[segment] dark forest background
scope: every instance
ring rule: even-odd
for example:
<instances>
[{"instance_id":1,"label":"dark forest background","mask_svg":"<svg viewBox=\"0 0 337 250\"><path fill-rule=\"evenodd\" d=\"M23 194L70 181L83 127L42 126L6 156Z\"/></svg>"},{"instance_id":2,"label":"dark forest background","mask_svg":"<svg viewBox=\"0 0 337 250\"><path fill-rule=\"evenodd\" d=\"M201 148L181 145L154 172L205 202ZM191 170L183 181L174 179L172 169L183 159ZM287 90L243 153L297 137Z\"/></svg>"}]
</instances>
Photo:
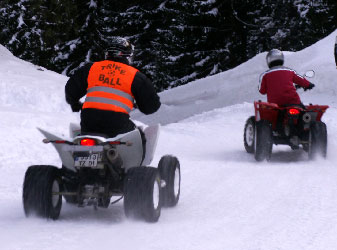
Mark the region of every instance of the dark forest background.
<instances>
[{"instance_id":1,"label":"dark forest background","mask_svg":"<svg viewBox=\"0 0 337 250\"><path fill-rule=\"evenodd\" d=\"M158 91L176 86L230 69L261 52L274 48L291 51L296 51L304 48L321 39L337 28L337 0L331 0L208 0L193 1L189 0L49 0L0 0L0 43L9 49L15 56L52 70L70 76L80 66L87 62L103 59L102 48L108 44L110 36L122 36L128 38L136 47L134 65L148 75L153 81Z\"/></svg>"}]
</instances>

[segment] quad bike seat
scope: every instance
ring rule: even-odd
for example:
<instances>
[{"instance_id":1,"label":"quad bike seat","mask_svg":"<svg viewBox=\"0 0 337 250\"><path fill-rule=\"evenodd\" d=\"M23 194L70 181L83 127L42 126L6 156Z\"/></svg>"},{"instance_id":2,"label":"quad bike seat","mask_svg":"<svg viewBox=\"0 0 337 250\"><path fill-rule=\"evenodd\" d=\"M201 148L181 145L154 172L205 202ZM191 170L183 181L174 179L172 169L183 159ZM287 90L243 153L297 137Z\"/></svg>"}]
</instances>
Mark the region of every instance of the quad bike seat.
<instances>
[{"instance_id":1,"label":"quad bike seat","mask_svg":"<svg viewBox=\"0 0 337 250\"><path fill-rule=\"evenodd\" d=\"M110 137L106 134L93 132L83 132L82 134L82 132L78 135L81 136L95 136L102 137L107 139Z\"/></svg>"},{"instance_id":2,"label":"quad bike seat","mask_svg":"<svg viewBox=\"0 0 337 250\"><path fill-rule=\"evenodd\" d=\"M299 104L288 104L280 105L280 107L296 107L304 109L306 109L305 105L301 103Z\"/></svg>"}]
</instances>

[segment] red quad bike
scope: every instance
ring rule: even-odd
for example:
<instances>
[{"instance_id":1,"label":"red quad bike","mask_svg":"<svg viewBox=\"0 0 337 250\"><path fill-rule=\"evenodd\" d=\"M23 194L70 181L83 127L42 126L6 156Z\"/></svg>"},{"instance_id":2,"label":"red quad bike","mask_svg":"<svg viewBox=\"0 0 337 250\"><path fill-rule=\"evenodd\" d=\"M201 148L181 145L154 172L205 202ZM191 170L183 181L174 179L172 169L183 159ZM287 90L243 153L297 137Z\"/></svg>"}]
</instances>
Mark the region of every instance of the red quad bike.
<instances>
[{"instance_id":1,"label":"red quad bike","mask_svg":"<svg viewBox=\"0 0 337 250\"><path fill-rule=\"evenodd\" d=\"M317 156L326 157L327 151L327 128L325 123L321 121L322 116L329 106L325 105L308 105L304 107L296 106L281 107L273 103L258 101L254 101L255 115L248 118L244 128L244 146L247 152L254 154L256 161L270 160L273 144L278 145L278 144L289 145L293 150L298 149L302 146L303 150L308 153L309 159L313 159Z\"/></svg>"},{"instance_id":2,"label":"red quad bike","mask_svg":"<svg viewBox=\"0 0 337 250\"><path fill-rule=\"evenodd\" d=\"M309 159L313 159L316 155L326 157L327 149L327 131L326 124L320 120L323 114L329 106L325 105L312 105L312 104L305 106L305 109L298 106L280 107L276 104L258 101L254 102L255 116L251 116L246 122L244 130L244 144L245 148L248 153L254 153L255 158L257 161L270 160L273 144L278 145L278 144L289 145L293 150L298 149L302 146L303 150L307 152L309 156ZM278 121L279 114L282 114L283 118L281 121Z\"/></svg>"}]
</instances>

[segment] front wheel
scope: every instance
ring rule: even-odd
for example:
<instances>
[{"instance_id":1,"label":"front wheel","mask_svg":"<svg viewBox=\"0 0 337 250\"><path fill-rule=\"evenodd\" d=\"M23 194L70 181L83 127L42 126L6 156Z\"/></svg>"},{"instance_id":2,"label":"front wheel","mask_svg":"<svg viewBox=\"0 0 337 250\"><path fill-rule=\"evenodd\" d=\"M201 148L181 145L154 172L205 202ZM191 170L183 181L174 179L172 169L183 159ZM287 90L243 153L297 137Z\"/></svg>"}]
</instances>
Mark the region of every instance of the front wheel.
<instances>
[{"instance_id":1,"label":"front wheel","mask_svg":"<svg viewBox=\"0 0 337 250\"><path fill-rule=\"evenodd\" d=\"M269 122L264 120L263 120L256 122L255 131L255 138L254 142L255 150L254 154L256 161L261 161L265 160L269 161L271 156L272 150L273 141L272 140L272 130L271 126Z\"/></svg>"},{"instance_id":2,"label":"front wheel","mask_svg":"<svg viewBox=\"0 0 337 250\"><path fill-rule=\"evenodd\" d=\"M160 176L157 168L149 167L135 167L128 170L124 185L124 210L127 217L132 217L144 219L146 221L151 222L155 222L159 219L161 211L161 197Z\"/></svg>"},{"instance_id":3,"label":"front wheel","mask_svg":"<svg viewBox=\"0 0 337 250\"><path fill-rule=\"evenodd\" d=\"M165 185L162 189L162 206L168 207L172 207L176 205L178 203L180 194L181 173L180 172L180 164L177 158L173 156L169 155L166 155L161 158L159 162L158 167L160 174L161 180L165 180Z\"/></svg>"},{"instance_id":4,"label":"front wheel","mask_svg":"<svg viewBox=\"0 0 337 250\"><path fill-rule=\"evenodd\" d=\"M23 187L23 203L25 215L28 216L35 214L40 217L57 220L59 216L62 204L62 196L59 194L61 190L61 177L59 169L53 166L35 165L37 166L30 166L27 170L25 174L24 182Z\"/></svg>"},{"instance_id":5,"label":"front wheel","mask_svg":"<svg viewBox=\"0 0 337 250\"><path fill-rule=\"evenodd\" d=\"M244 146L247 152L250 153L254 153L255 129L255 116L252 116L247 119L244 129Z\"/></svg>"}]
</instances>

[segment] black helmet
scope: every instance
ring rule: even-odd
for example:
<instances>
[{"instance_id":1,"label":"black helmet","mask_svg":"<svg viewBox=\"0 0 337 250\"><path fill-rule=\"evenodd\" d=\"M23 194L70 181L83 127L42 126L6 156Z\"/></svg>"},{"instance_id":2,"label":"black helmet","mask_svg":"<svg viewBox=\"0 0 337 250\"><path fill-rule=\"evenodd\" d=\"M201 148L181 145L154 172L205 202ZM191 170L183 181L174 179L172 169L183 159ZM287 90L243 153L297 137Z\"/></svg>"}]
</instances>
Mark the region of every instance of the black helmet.
<instances>
[{"instance_id":1,"label":"black helmet","mask_svg":"<svg viewBox=\"0 0 337 250\"><path fill-rule=\"evenodd\" d=\"M284 57L283 52L277 49L273 49L269 51L266 57L267 64L269 68L273 67L274 66L278 66L283 65L284 61Z\"/></svg>"},{"instance_id":2,"label":"black helmet","mask_svg":"<svg viewBox=\"0 0 337 250\"><path fill-rule=\"evenodd\" d=\"M134 47L127 39L120 37L113 37L110 41L108 46L105 50L105 59L112 58L117 58L122 57L126 58L129 62L130 64L134 51Z\"/></svg>"}]
</instances>

